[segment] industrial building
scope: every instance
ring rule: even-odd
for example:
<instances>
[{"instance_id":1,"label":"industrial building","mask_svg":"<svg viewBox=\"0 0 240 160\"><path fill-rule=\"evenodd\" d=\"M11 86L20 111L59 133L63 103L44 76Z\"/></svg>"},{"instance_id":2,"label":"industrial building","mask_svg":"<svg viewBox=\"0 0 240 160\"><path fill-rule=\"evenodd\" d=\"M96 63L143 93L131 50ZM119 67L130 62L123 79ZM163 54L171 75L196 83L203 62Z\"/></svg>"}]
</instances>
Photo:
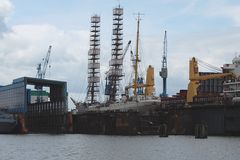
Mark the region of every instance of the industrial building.
<instances>
[{"instance_id":1,"label":"industrial building","mask_svg":"<svg viewBox=\"0 0 240 160\"><path fill-rule=\"evenodd\" d=\"M53 103L60 102L65 106L67 111L67 101L68 97L67 92L67 83L62 81L59 81L42 79L27 77L24 77L13 80L12 84L0 87L0 109L7 109L9 112L16 113L22 112L25 113L28 111L28 107L31 105L36 104L40 105L46 103L44 102ZM44 100L40 103L36 102L37 96L42 98ZM39 91L38 92L35 88L39 87L40 85L43 90Z\"/></svg>"}]
</instances>

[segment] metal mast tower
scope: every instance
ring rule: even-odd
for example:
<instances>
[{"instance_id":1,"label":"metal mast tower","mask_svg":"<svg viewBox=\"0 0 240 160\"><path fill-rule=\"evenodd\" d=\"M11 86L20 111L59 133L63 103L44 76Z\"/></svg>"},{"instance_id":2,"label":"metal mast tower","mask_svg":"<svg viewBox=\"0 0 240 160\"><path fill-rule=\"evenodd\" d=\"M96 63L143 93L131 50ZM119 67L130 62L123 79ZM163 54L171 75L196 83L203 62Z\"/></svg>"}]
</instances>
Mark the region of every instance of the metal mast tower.
<instances>
[{"instance_id":1,"label":"metal mast tower","mask_svg":"<svg viewBox=\"0 0 240 160\"><path fill-rule=\"evenodd\" d=\"M88 83L87 102L90 104L94 104L98 102L99 94L100 73L100 30L100 16L96 15L95 15L91 17L91 21L90 40L90 48L88 54Z\"/></svg>"},{"instance_id":2,"label":"metal mast tower","mask_svg":"<svg viewBox=\"0 0 240 160\"><path fill-rule=\"evenodd\" d=\"M163 54L162 65L161 71L159 73L163 80L163 90L162 94L159 95L162 97L167 97L167 79L168 75L167 66L167 31L165 31L164 40Z\"/></svg>"},{"instance_id":3,"label":"metal mast tower","mask_svg":"<svg viewBox=\"0 0 240 160\"><path fill-rule=\"evenodd\" d=\"M141 21L140 17L140 13L138 13L137 22L137 32L136 47L136 56L134 60L133 58L134 64L134 70L135 74L134 81L134 96L137 96L137 80L139 75L138 74L138 63L140 62L139 55L139 33L140 19Z\"/></svg>"},{"instance_id":4,"label":"metal mast tower","mask_svg":"<svg viewBox=\"0 0 240 160\"><path fill-rule=\"evenodd\" d=\"M109 92L109 101L111 102L115 102L116 100L117 93L119 89L120 81L121 80L123 75L122 70L123 60L122 62L123 50L123 37L122 39L123 31L123 8L120 7L120 4L118 7L113 9L113 24L112 43L112 50L111 59L109 65L110 65L110 69L108 74L107 77L108 81L109 81L107 85Z\"/></svg>"}]
</instances>

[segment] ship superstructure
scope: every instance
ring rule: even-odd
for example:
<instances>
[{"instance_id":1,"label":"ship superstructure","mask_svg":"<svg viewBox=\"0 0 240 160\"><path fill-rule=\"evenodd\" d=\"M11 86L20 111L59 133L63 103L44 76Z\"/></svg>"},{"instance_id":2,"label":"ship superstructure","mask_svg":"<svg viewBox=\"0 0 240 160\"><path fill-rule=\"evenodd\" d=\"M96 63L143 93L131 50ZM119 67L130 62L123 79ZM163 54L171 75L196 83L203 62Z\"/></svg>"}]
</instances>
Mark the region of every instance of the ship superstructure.
<instances>
[{"instance_id":1,"label":"ship superstructure","mask_svg":"<svg viewBox=\"0 0 240 160\"><path fill-rule=\"evenodd\" d=\"M234 79L230 79L225 81L223 85L223 93L225 97L231 97L234 104L235 103L239 103L240 101L240 55L238 56L237 56L232 60L232 64L225 64L222 68L224 72L230 72L234 73L235 77Z\"/></svg>"}]
</instances>

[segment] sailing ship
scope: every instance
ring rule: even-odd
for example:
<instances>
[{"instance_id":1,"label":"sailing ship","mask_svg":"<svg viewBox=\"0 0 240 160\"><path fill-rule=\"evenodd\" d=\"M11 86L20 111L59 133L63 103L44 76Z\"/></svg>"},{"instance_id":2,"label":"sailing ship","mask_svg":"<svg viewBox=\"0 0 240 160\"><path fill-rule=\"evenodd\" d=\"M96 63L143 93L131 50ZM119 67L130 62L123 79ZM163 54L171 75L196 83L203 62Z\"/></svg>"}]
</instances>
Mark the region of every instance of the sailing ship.
<instances>
[{"instance_id":1,"label":"sailing ship","mask_svg":"<svg viewBox=\"0 0 240 160\"><path fill-rule=\"evenodd\" d=\"M139 39L140 33L139 29L140 25L140 13L138 14L137 21L137 30L136 47L136 51L135 56L131 50L131 60L133 65L134 75L133 83L125 87L125 93L121 93L120 99L117 94L119 91L119 84L122 79L124 75L122 70L123 66L123 60L131 42L130 40L123 52L121 47L122 45L122 24L121 20L122 20L123 9L119 7L113 10L114 20L114 24L113 35L113 39L112 57L109 63L110 67L106 74L106 83L105 94L109 97L106 103L96 103L96 101L93 101L96 95L95 89L98 89L97 82L99 81L92 81L98 79L96 70L100 67L92 67L90 71L90 75L89 79L91 79L90 84L88 88L88 97L90 95L90 104L86 100L84 103L78 102L72 98L71 99L75 105L79 112L96 111L112 111L116 110L121 111L134 110L138 111L143 110L154 108L160 106L160 102L161 102L159 97L154 96L155 92L154 69L150 64L148 68L146 76L146 83L144 83L144 78L139 75L139 65L140 61L139 54ZM99 53L99 49L98 45L99 39L99 34L98 36L100 17L96 16L91 19L94 32L91 34L93 38L90 40L92 44L89 52L94 53ZM91 63L90 61L91 66L98 64L98 62L94 64L93 62L98 60L95 55L90 57ZM130 95L128 91L132 89L133 91L133 95ZM98 21L95 20L98 19Z\"/></svg>"}]
</instances>

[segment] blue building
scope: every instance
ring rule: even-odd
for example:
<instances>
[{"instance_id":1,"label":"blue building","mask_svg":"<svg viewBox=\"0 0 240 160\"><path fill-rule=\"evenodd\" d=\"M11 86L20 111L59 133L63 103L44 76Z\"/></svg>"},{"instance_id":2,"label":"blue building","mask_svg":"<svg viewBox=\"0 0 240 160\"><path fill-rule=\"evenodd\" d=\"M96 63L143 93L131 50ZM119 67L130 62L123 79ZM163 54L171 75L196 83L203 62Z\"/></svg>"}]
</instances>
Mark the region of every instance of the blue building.
<instances>
[{"instance_id":1,"label":"blue building","mask_svg":"<svg viewBox=\"0 0 240 160\"><path fill-rule=\"evenodd\" d=\"M4 86L0 86L0 109L6 109L10 112L23 112L23 113L27 112L27 109L29 105L33 105L33 103L37 103L39 105L44 104L44 102L32 102L31 99L31 91L35 91L33 92L36 93L36 86L43 88L47 88L48 90L48 102L51 103L56 103L60 102L66 106L66 110L68 105L67 100L68 100L67 87L67 83L62 81L58 81L52 80L42 79L27 77L23 77L13 80L12 84L11 84Z\"/></svg>"}]
</instances>

